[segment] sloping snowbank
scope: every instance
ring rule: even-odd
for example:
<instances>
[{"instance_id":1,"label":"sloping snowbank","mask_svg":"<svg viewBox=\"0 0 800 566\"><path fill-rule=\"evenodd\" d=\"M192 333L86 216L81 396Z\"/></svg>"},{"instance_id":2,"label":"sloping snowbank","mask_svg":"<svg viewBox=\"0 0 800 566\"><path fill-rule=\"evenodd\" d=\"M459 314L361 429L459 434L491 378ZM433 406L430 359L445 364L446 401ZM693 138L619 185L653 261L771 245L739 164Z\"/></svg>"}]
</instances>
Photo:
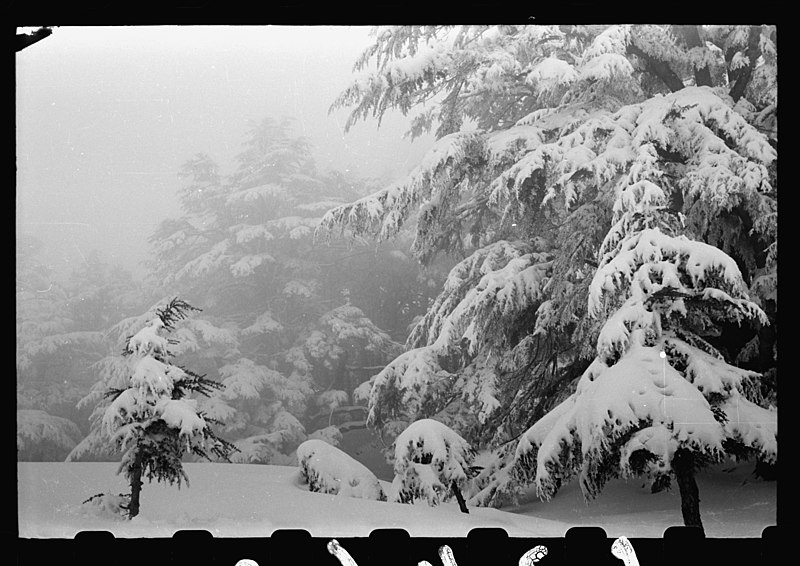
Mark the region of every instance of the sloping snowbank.
<instances>
[{"instance_id":1,"label":"sloping snowbank","mask_svg":"<svg viewBox=\"0 0 800 566\"><path fill-rule=\"evenodd\" d=\"M651 494L636 481L611 481L596 502L586 506L576 483L565 486L548 504L532 499L516 508L498 509L471 508L469 515L461 513L454 502L433 507L366 500L311 492L299 482L299 468L261 465L192 463L184 464L191 483L181 488L145 483L141 498L141 514L132 520L119 522L79 515L80 502L99 492L120 493L129 491L123 479L116 474L117 463L25 463L17 463L18 477L19 537L30 538L71 538L81 530L108 530L118 537L168 537L182 529L205 529L217 537L268 537L275 529L306 529L315 537L365 537L375 528L404 528L414 537L464 537L474 527L499 527L516 537L563 537L568 528L577 525L603 526L609 536L661 537L667 527L681 524L679 495L675 492ZM720 470L699 475L701 512L708 537L760 537L764 527L775 524L776 483L751 479L751 463L727 473Z\"/></svg>"},{"instance_id":2,"label":"sloping snowbank","mask_svg":"<svg viewBox=\"0 0 800 566\"><path fill-rule=\"evenodd\" d=\"M320 439L308 439L297 448L297 457L300 465L301 477L308 486L310 491L380 501L386 501L386 495L380 482L370 470L344 452Z\"/></svg>"}]
</instances>

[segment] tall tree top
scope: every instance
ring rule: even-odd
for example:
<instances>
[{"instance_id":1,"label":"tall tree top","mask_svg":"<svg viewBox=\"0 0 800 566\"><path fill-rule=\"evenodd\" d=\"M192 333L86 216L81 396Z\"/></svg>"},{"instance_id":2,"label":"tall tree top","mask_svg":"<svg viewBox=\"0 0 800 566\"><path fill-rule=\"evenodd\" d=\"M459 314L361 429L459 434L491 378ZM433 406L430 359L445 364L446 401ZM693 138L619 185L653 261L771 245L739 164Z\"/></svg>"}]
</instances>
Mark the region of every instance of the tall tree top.
<instances>
[{"instance_id":1,"label":"tall tree top","mask_svg":"<svg viewBox=\"0 0 800 566\"><path fill-rule=\"evenodd\" d=\"M388 110L400 110L404 115L416 109L409 134L416 136L435 128L437 138L457 131L470 122L488 131L509 127L531 112L600 96L611 106L639 101L658 93L675 92L687 86L718 86L736 102L744 97L759 110L776 103L777 52L775 26L565 25L472 25L468 26L395 26L374 29L375 40L356 62L357 78L336 100L331 108L352 107L346 128L371 115L381 119Z\"/></svg>"}]
</instances>

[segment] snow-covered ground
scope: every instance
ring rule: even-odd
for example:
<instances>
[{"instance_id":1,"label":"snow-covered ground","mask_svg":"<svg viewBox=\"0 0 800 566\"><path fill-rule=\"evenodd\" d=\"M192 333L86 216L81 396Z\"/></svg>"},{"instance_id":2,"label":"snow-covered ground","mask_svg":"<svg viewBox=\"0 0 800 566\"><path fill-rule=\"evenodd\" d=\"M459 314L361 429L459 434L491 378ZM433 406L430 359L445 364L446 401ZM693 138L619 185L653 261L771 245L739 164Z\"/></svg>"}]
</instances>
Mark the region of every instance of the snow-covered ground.
<instances>
[{"instance_id":1,"label":"snow-covered ground","mask_svg":"<svg viewBox=\"0 0 800 566\"><path fill-rule=\"evenodd\" d=\"M503 527L511 537L563 537L569 527L580 525L602 526L609 537L661 537L667 527L682 524L678 490L651 495L637 480L611 482L596 501L585 505L576 483L567 484L548 504L530 496L517 507L499 509L471 508L469 516L460 512L454 502L432 508L424 504L408 505L309 492L299 481L298 467L233 464L184 464L192 485L180 488L145 482L141 498L141 514L129 522L80 515L80 502L99 492L119 493L129 491L122 477L115 474L116 463L18 463L19 536L26 538L70 538L82 530L108 530L118 537L167 537L181 529L204 529L219 537L266 537L279 528L307 529L315 537L367 536L374 528L403 528L413 537L464 537L474 527ZM707 537L759 537L765 527L776 523L776 482L766 482L751 477L752 464L722 466L698 475L702 515Z\"/></svg>"}]
</instances>

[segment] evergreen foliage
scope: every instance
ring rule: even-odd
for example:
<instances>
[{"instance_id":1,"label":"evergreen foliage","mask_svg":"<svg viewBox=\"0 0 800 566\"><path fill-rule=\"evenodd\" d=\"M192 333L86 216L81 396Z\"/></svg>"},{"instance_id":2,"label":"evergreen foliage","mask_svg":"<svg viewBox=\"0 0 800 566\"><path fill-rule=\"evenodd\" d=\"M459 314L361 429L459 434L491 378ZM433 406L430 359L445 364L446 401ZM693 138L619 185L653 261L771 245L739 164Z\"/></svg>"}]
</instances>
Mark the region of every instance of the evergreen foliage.
<instances>
[{"instance_id":1,"label":"evergreen foliage","mask_svg":"<svg viewBox=\"0 0 800 566\"><path fill-rule=\"evenodd\" d=\"M320 240L337 236L391 238L408 222L415 222L414 256L425 265L443 252L458 258L433 306L412 331L405 351L372 380L369 393L372 424L386 428L395 420L437 418L477 445L492 447L496 457L478 478L477 503L499 503L532 480L546 498L573 474L580 474L585 494L592 497L613 474L647 473L662 487L677 453L692 455L691 470L726 453L776 457L776 421L757 382L761 374L775 375L777 232L777 56L775 26L667 26L663 25L501 26L403 26L376 29L374 43L355 64L360 73L332 106L352 108L348 127L369 115L381 116L390 109L413 113L410 135L435 129L438 140L412 173L378 192L332 209L324 216L316 234ZM656 405L619 414L602 404L620 400L639 404L642 396L685 398L685 413L654 413ZM683 417L702 423L701 430L685 430ZM659 347L666 352L665 370L658 356Z\"/></svg>"},{"instance_id":2,"label":"evergreen foliage","mask_svg":"<svg viewBox=\"0 0 800 566\"><path fill-rule=\"evenodd\" d=\"M237 461L282 464L296 463L293 452L306 437L305 422L329 390L351 392L370 375L364 371L384 363L400 351L398 344L354 303L361 297L349 291L355 275L341 272L349 268L350 250L313 246L312 234L322 212L365 191L358 183L339 174L317 172L308 140L292 133L292 121L266 118L248 132L232 173L225 176L208 155L197 155L183 166L182 216L162 222L151 238L154 248L153 271L165 290L177 289L203 307L207 318L184 328L185 359L202 360L203 370L217 378L223 387L202 404L208 414L226 422L224 431L242 451L233 458ZM364 245L359 249L377 267L401 262L389 253L380 253Z\"/></svg>"},{"instance_id":3,"label":"evergreen foliage","mask_svg":"<svg viewBox=\"0 0 800 566\"><path fill-rule=\"evenodd\" d=\"M16 415L17 461L62 461L69 451L73 449L83 436L76 423L61 417L50 415L41 410L25 409L18 409Z\"/></svg>"},{"instance_id":4,"label":"evergreen foliage","mask_svg":"<svg viewBox=\"0 0 800 566\"><path fill-rule=\"evenodd\" d=\"M215 422L200 411L192 394L208 395L220 385L204 376L173 364L171 346L177 343L169 336L191 311L199 310L179 298L174 298L161 307L155 307L139 330L127 338L122 354L103 376L85 402L101 398L93 414L93 431L70 455L70 459L103 444L110 444L122 455L119 470L131 484L130 501L123 507L130 519L139 513L139 495L143 478L171 484L189 481L182 464L183 455L192 454L208 459L215 458L226 460L235 447L217 436L212 427Z\"/></svg>"},{"instance_id":5,"label":"evergreen foliage","mask_svg":"<svg viewBox=\"0 0 800 566\"><path fill-rule=\"evenodd\" d=\"M42 243L31 236L21 235L16 242L16 370L17 402L18 412L18 432L25 430L25 449L18 452L18 458L54 458L57 453L60 460L74 446L60 441L53 445L47 435L35 434L30 426L44 431L64 428L54 419L65 419L80 429L69 434L79 441L86 431L88 412L76 408L76 403L87 394L94 383L95 372L93 366L109 354L115 346L108 334L110 322L135 311L146 302L146 291L122 269L107 262L96 252L87 254L84 262L76 266L65 280L59 278L40 258L43 248Z\"/></svg>"}]
</instances>

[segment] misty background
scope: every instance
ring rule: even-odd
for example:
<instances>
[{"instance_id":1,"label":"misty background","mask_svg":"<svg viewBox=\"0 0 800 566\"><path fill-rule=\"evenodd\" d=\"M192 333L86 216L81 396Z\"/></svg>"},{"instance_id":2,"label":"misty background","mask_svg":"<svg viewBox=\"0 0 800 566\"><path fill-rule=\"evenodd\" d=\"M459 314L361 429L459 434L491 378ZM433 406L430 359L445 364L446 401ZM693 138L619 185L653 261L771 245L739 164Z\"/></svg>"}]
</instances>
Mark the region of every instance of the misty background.
<instances>
[{"instance_id":1,"label":"misty background","mask_svg":"<svg viewBox=\"0 0 800 566\"><path fill-rule=\"evenodd\" d=\"M353 78L353 62L371 42L368 26L119 26L115 27L56 27L51 36L16 54L17 235L32 235L43 243L41 257L57 276L66 275L96 249L109 262L121 265L137 277L143 276L149 237L161 219L177 215L180 166L198 152L207 153L228 173L249 127L266 117L294 119L295 134L308 137L319 170L336 170L359 177L394 179L412 169L431 144L432 138L404 139L407 122L401 115L390 115L378 130L376 120L357 124L347 135L343 130L347 109L328 114L331 103Z\"/></svg>"}]
</instances>

